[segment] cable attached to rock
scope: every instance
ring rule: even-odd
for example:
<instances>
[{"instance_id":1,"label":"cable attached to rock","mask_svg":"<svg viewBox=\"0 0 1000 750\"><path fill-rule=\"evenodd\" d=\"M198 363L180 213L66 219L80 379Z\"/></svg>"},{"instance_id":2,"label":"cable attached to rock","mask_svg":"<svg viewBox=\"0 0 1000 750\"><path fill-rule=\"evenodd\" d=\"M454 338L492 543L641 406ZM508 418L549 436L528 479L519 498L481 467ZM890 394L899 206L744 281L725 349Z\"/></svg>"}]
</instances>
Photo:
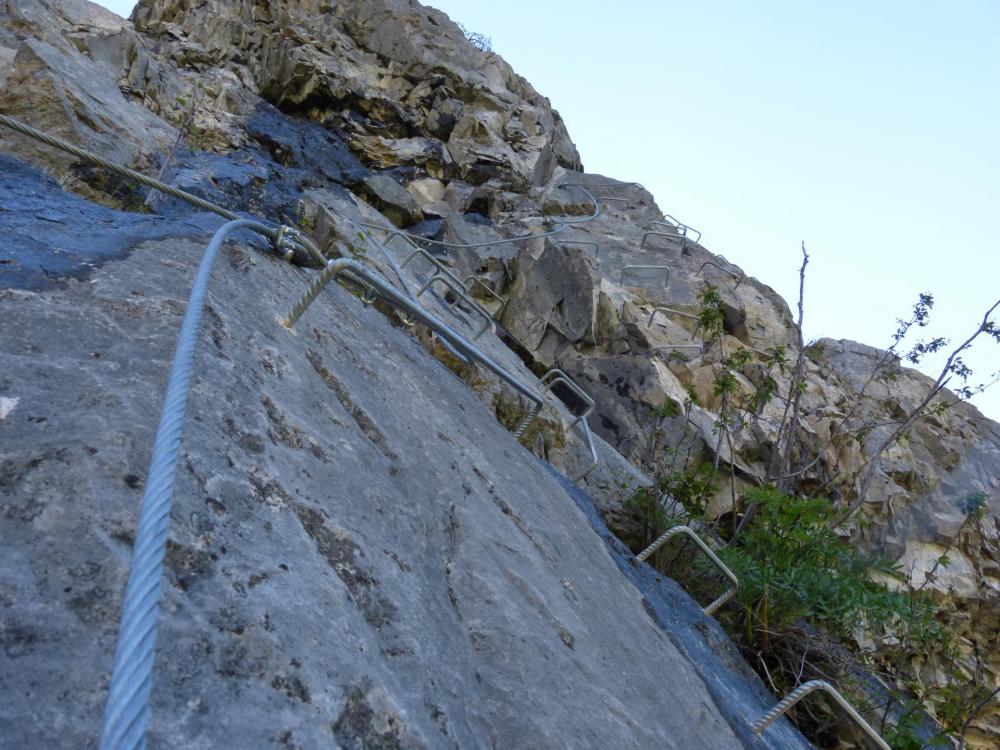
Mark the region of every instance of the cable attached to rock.
<instances>
[{"instance_id":1,"label":"cable attached to rock","mask_svg":"<svg viewBox=\"0 0 1000 750\"><path fill-rule=\"evenodd\" d=\"M0 114L0 124L14 131L101 167L151 188L184 201L200 209L211 212L230 220L242 219L235 212L163 182L149 177L137 171L108 160L62 139L50 135L34 128L16 119ZM262 225L264 230L260 232L283 247L282 252L291 251L301 263L307 258L321 266L325 265L326 259L314 243L293 227L270 228Z\"/></svg>"},{"instance_id":2,"label":"cable attached to rock","mask_svg":"<svg viewBox=\"0 0 1000 750\"><path fill-rule=\"evenodd\" d=\"M181 327L166 389L163 408L151 458L134 541L130 569L123 602L112 676L109 688L100 745L101 750L130 750L144 747L144 736L148 722L161 584L169 527L174 482L197 337L212 267L222 244L229 234L239 229L250 229L266 236L275 231L254 220L236 219L225 224L216 231L206 249L196 274Z\"/></svg>"}]
</instances>

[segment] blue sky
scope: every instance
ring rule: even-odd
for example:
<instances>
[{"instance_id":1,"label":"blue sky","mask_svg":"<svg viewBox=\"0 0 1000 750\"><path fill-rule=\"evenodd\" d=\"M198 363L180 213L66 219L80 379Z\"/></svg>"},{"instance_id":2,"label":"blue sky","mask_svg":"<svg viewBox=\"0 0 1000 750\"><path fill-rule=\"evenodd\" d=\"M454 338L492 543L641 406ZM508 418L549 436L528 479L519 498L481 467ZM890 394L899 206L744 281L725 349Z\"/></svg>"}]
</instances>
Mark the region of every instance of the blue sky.
<instances>
[{"instance_id":1,"label":"blue sky","mask_svg":"<svg viewBox=\"0 0 1000 750\"><path fill-rule=\"evenodd\" d=\"M707 0L697 2L561 0L439 0L430 3L469 28L492 37L493 47L559 109L589 171L645 184L662 209L704 232L703 244L776 289L794 306L801 239L811 253L806 292L806 336L856 339L877 346L887 346L897 318L906 316L919 291L932 291L937 303L927 334L966 339L1000 291L1000 3L985 0L950 3L915 1L820 2ZM1000 346L984 339L966 359L979 382L1000 369ZM999 384L974 402L994 419L1000 419ZM127 15L131 2L101 3Z\"/></svg>"}]
</instances>

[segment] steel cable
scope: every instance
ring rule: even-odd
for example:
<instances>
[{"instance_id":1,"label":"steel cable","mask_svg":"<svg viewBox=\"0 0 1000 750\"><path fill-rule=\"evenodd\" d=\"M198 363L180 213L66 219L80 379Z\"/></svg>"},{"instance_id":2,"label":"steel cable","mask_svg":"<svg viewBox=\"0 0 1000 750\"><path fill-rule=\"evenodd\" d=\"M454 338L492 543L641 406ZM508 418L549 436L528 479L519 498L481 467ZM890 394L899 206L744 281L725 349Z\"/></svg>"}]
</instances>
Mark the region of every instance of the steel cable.
<instances>
[{"instance_id":1,"label":"steel cable","mask_svg":"<svg viewBox=\"0 0 1000 750\"><path fill-rule=\"evenodd\" d=\"M267 235L274 231L254 220L236 219L225 224L215 232L204 253L193 283L174 354L135 534L129 574L124 596L112 675L107 697L100 750L123 750L144 747L145 730L148 722L159 602L174 483L197 337L212 267L223 241L235 230L246 228Z\"/></svg>"},{"instance_id":2,"label":"steel cable","mask_svg":"<svg viewBox=\"0 0 1000 750\"><path fill-rule=\"evenodd\" d=\"M237 213L163 182L149 177L139 172L106 159L59 138L50 135L34 128L16 119L0 114L0 124L17 132L84 160L105 168L121 176L126 177L146 186L177 198L197 207L216 214L230 220L236 220L241 218ZM264 226L261 233L273 241L278 240L280 231L283 246L287 241L296 245L320 266L325 265L326 259L313 242L292 227L285 227L284 231Z\"/></svg>"}]
</instances>

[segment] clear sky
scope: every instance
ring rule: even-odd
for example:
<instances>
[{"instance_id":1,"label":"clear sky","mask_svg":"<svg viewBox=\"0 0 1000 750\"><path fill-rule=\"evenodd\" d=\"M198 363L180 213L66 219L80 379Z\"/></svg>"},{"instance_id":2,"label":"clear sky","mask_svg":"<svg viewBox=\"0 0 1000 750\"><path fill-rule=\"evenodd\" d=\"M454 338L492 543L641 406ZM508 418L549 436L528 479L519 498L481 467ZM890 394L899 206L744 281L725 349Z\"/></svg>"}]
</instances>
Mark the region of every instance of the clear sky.
<instances>
[{"instance_id":1,"label":"clear sky","mask_svg":"<svg viewBox=\"0 0 1000 750\"><path fill-rule=\"evenodd\" d=\"M794 306L801 239L810 249L806 297L805 336L849 338L884 347L921 290L933 292L937 303L927 334L965 340L1000 293L1000 5L992 0L944 3L925 0L850 0L834 3L770 0L633 1L625 3L591 0L431 0L431 4L472 30L492 37L493 47L559 109L589 171L646 185L662 209L703 232L703 244L776 289ZM980 382L1000 369L1000 345L984 339L966 359ZM1000 384L975 400L981 410L1000 421ZM101 3L127 16L131 1Z\"/></svg>"}]
</instances>

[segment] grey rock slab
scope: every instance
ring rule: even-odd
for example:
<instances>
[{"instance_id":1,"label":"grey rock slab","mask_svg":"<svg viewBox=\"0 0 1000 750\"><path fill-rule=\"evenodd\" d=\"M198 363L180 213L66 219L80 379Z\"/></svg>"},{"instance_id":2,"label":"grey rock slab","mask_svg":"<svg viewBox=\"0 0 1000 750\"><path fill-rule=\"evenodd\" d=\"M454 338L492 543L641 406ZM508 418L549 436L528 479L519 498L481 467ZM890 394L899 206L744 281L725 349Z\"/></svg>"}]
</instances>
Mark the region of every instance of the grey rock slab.
<instances>
[{"instance_id":1,"label":"grey rock slab","mask_svg":"<svg viewBox=\"0 0 1000 750\"><path fill-rule=\"evenodd\" d=\"M389 176L382 174L374 174L364 178L362 191L367 199L397 226L405 227L418 221L422 218L420 209L410 194L400 185Z\"/></svg>"},{"instance_id":2,"label":"grey rock slab","mask_svg":"<svg viewBox=\"0 0 1000 750\"><path fill-rule=\"evenodd\" d=\"M175 129L143 107L124 98L106 67L93 61L73 48L61 49L35 38L27 38L19 46L0 97L0 111L56 136L65 138L104 157L136 166L167 152L177 136ZM4 128L0 132L0 148L26 158L51 165L66 165L76 159Z\"/></svg>"},{"instance_id":3,"label":"grey rock slab","mask_svg":"<svg viewBox=\"0 0 1000 750\"><path fill-rule=\"evenodd\" d=\"M498 423L470 389L379 313L337 286L324 293L291 334L275 318L306 284L306 273L235 243L228 245L214 272L191 397L172 516L149 744L197 748L290 746L738 748L745 745L721 713L705 683L651 617L561 483ZM137 510L164 382L190 280L204 243L181 239L149 242L96 270L88 281L65 280L57 289L3 295L0 392L19 403L0 424L2 651L0 681L4 740L23 747L94 747Z\"/></svg>"},{"instance_id":4,"label":"grey rock slab","mask_svg":"<svg viewBox=\"0 0 1000 750\"><path fill-rule=\"evenodd\" d=\"M66 278L84 279L108 260L123 257L137 244L145 240L169 237L201 236L211 228L221 225L222 219L214 214L194 213L185 203L186 211L170 218L159 216L121 212L91 203L60 189L54 181L18 159L0 153L0 289L39 289L57 286ZM99 232L81 231L81 227L97 227Z\"/></svg>"}]
</instances>

